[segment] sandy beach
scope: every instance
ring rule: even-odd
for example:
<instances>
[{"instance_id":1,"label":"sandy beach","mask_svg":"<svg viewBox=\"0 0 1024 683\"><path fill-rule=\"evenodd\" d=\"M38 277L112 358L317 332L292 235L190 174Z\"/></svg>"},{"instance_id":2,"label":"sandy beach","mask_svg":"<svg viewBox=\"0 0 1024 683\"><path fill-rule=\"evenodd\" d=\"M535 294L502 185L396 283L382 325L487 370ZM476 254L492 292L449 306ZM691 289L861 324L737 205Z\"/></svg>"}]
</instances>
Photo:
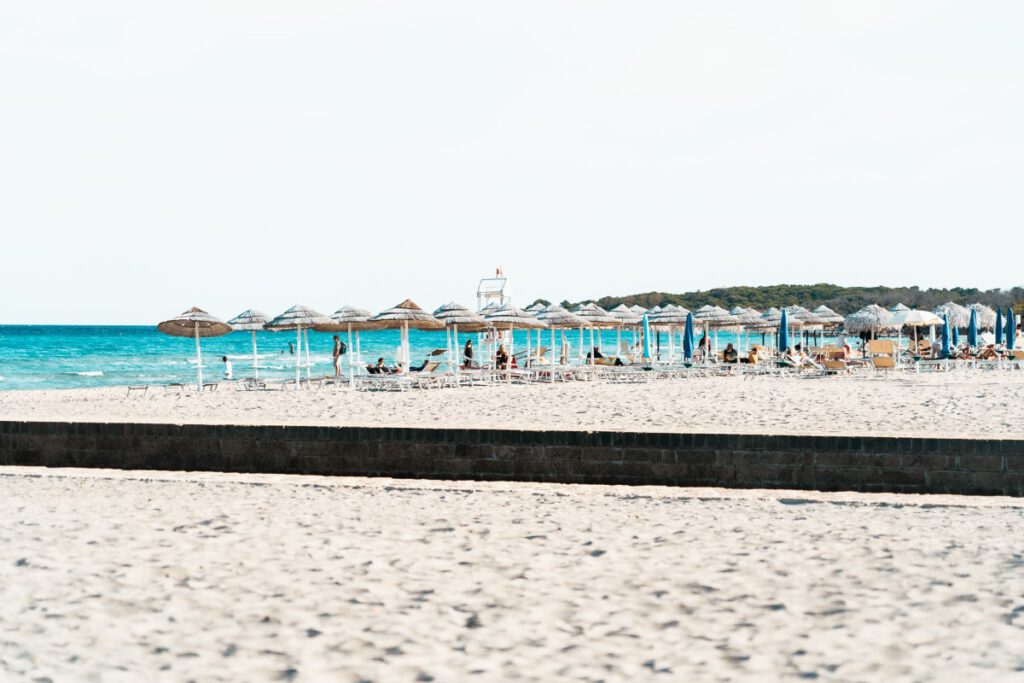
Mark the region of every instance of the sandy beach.
<instances>
[{"instance_id":1,"label":"sandy beach","mask_svg":"<svg viewBox=\"0 0 1024 683\"><path fill-rule=\"evenodd\" d=\"M1024 504L1012 499L956 497L430 482L275 476L0 468L0 677L6 680L203 681L728 680L815 679L829 681L1018 680L1024 667L1024 548L1020 541Z\"/></svg>"},{"instance_id":2,"label":"sandy beach","mask_svg":"<svg viewBox=\"0 0 1024 683\"><path fill-rule=\"evenodd\" d=\"M891 378L699 378L634 385L577 382L551 385L508 385L385 393L338 390L243 392L225 388L201 395L153 390L147 395L127 398L122 388L0 392L0 420L125 421L195 423L511 428L547 430L562 429L686 432L1020 437L1022 430L1020 406L1024 404L1024 372L989 372L985 373L905 374Z\"/></svg>"}]
</instances>

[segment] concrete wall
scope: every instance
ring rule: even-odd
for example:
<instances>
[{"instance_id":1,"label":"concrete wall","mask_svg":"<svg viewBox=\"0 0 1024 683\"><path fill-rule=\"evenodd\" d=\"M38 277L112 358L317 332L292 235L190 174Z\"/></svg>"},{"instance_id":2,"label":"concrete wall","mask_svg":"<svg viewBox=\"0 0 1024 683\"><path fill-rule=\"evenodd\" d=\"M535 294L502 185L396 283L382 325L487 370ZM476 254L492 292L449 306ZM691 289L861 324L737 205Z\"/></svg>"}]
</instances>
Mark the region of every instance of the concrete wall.
<instances>
[{"instance_id":1,"label":"concrete wall","mask_svg":"<svg viewBox=\"0 0 1024 683\"><path fill-rule=\"evenodd\" d=\"M0 422L0 465L21 465L287 473L459 479L544 481L572 483L643 484L761 488L1024 495L1024 440L995 440L598 432L379 428L15 422Z\"/></svg>"}]
</instances>

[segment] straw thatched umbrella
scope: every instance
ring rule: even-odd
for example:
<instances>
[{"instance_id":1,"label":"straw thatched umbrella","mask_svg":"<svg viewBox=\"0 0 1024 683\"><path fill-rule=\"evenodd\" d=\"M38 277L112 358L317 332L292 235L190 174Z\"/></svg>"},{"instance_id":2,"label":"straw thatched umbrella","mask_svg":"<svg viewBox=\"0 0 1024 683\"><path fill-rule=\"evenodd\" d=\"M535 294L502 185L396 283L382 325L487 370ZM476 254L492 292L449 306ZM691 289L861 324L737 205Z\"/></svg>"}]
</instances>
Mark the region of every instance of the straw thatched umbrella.
<instances>
[{"instance_id":1,"label":"straw thatched umbrella","mask_svg":"<svg viewBox=\"0 0 1024 683\"><path fill-rule=\"evenodd\" d=\"M203 310L196 307L192 307L175 318L159 323L157 328L161 333L178 337L191 337L195 339L197 359L197 385L201 392L203 383L201 346L199 339L226 335L232 331L231 326Z\"/></svg>"},{"instance_id":2,"label":"straw thatched umbrella","mask_svg":"<svg viewBox=\"0 0 1024 683\"><path fill-rule=\"evenodd\" d=\"M875 304L871 304L846 317L844 321L844 327L848 333L858 335L869 332L873 338L884 330L893 328L893 313Z\"/></svg>"},{"instance_id":3,"label":"straw thatched umbrella","mask_svg":"<svg viewBox=\"0 0 1024 683\"><path fill-rule=\"evenodd\" d=\"M752 328L759 328L762 321L760 312L752 309L736 306L729 310L730 315L733 317L742 330L744 335L744 342L741 351L749 348L748 330Z\"/></svg>"},{"instance_id":4,"label":"straw thatched umbrella","mask_svg":"<svg viewBox=\"0 0 1024 683\"><path fill-rule=\"evenodd\" d=\"M434 311L433 315L446 326L446 342L449 329L454 333L454 344L449 359L449 370L454 363L454 373L458 374L459 363L455 362L454 355L458 353L459 347L458 331L461 326L465 332L477 332L487 328L487 323L483 317L464 306L453 301L440 307Z\"/></svg>"},{"instance_id":5,"label":"straw thatched umbrella","mask_svg":"<svg viewBox=\"0 0 1024 683\"><path fill-rule=\"evenodd\" d=\"M535 315L541 311L545 308L544 304L538 301L525 308L524 310L529 313Z\"/></svg>"},{"instance_id":6,"label":"straw thatched umbrella","mask_svg":"<svg viewBox=\"0 0 1024 683\"><path fill-rule=\"evenodd\" d=\"M951 327L956 328L966 328L969 323L970 317L970 309L951 301L949 301L935 308L932 312L941 318L948 317L948 321Z\"/></svg>"},{"instance_id":7,"label":"straw thatched umbrella","mask_svg":"<svg viewBox=\"0 0 1024 683\"><path fill-rule=\"evenodd\" d=\"M428 330L437 330L443 328L443 323L422 309L409 298L401 303L374 316L371 320L381 324L382 329L401 329L401 357L400 362L404 373L409 373L409 329Z\"/></svg>"},{"instance_id":8,"label":"straw thatched umbrella","mask_svg":"<svg viewBox=\"0 0 1024 683\"><path fill-rule=\"evenodd\" d=\"M993 329L996 323L996 312L992 308L980 303L969 304L968 309L976 312L976 321L979 328L986 329L984 328Z\"/></svg>"},{"instance_id":9,"label":"straw thatched umbrella","mask_svg":"<svg viewBox=\"0 0 1024 683\"><path fill-rule=\"evenodd\" d=\"M585 326L586 321L556 304L551 304L536 315L537 319L545 323L551 329L552 359L552 367L556 365L555 360L555 329L563 330L563 343L564 341L564 330ZM559 360L558 364L562 364L561 349L558 356ZM554 371L552 370L550 381L554 381ZM565 354L565 360L568 361L568 354Z\"/></svg>"},{"instance_id":10,"label":"straw thatched umbrella","mask_svg":"<svg viewBox=\"0 0 1024 683\"><path fill-rule=\"evenodd\" d=\"M311 369L308 330L320 325L330 325L331 321L327 316L303 305L295 305L266 324L266 329L280 331L295 330L297 343L295 368L296 374L296 391L299 388L303 333L305 330L307 380L310 379Z\"/></svg>"},{"instance_id":11,"label":"straw thatched umbrella","mask_svg":"<svg viewBox=\"0 0 1024 683\"><path fill-rule=\"evenodd\" d=\"M594 303L588 303L579 305L571 311L579 317L585 320L586 324L590 331L591 362L590 365L594 363L593 349L595 348L595 330L615 328L619 326L618 320L604 309ZM583 328L580 328L581 335L580 339L581 353L583 345Z\"/></svg>"},{"instance_id":12,"label":"straw thatched umbrella","mask_svg":"<svg viewBox=\"0 0 1024 683\"><path fill-rule=\"evenodd\" d=\"M621 335L623 327L628 326L633 330L633 344L635 347L636 341L636 333L635 331L642 321L643 311L642 307L639 314L625 304L621 304L607 312L618 321L617 336L618 353L621 353L622 345Z\"/></svg>"},{"instance_id":13,"label":"straw thatched umbrella","mask_svg":"<svg viewBox=\"0 0 1024 683\"><path fill-rule=\"evenodd\" d=\"M832 326L843 324L844 318L826 305L821 305L811 311L822 324Z\"/></svg>"},{"instance_id":14,"label":"straw thatched umbrella","mask_svg":"<svg viewBox=\"0 0 1024 683\"><path fill-rule=\"evenodd\" d=\"M694 321L704 326L706 336L709 330L714 330L715 334L715 339L714 352L717 352L718 344L718 330L727 327L734 327L738 324L735 318L726 310L718 306L706 305L693 312Z\"/></svg>"},{"instance_id":15,"label":"straw thatched umbrella","mask_svg":"<svg viewBox=\"0 0 1024 683\"><path fill-rule=\"evenodd\" d=\"M680 306L672 304L666 304L660 311L649 315L649 324L655 326L655 328L667 328L669 344L668 353L668 359L670 363L673 360L675 351L674 328L684 328L690 311Z\"/></svg>"},{"instance_id":16,"label":"straw thatched umbrella","mask_svg":"<svg viewBox=\"0 0 1024 683\"><path fill-rule=\"evenodd\" d=\"M382 329L380 324L371 321L372 312L353 305L347 305L340 308L330 315L330 319L337 330L347 332L349 352L349 365L350 385L354 379L355 366L361 364L361 345L360 332ZM317 330L326 331L325 327L316 327ZM355 343L353 346L353 333L355 333Z\"/></svg>"},{"instance_id":17,"label":"straw thatched umbrella","mask_svg":"<svg viewBox=\"0 0 1024 683\"><path fill-rule=\"evenodd\" d=\"M886 310L892 313L897 313L903 311L911 310L910 308L902 303L898 303Z\"/></svg>"},{"instance_id":18,"label":"straw thatched umbrella","mask_svg":"<svg viewBox=\"0 0 1024 683\"><path fill-rule=\"evenodd\" d=\"M266 324L269 320L268 316L260 311L253 309L248 309L227 322L236 331L251 331L251 336L253 355L253 365L254 377L258 379L258 362L256 332L265 329Z\"/></svg>"},{"instance_id":19,"label":"straw thatched umbrella","mask_svg":"<svg viewBox=\"0 0 1024 683\"><path fill-rule=\"evenodd\" d=\"M539 329L547 327L545 323L532 315L510 304L506 304L489 312L484 318L488 325L496 329L509 331L509 348L507 352L510 360L506 363L507 379L511 382L511 359L514 349L514 329L524 329L528 331L532 329Z\"/></svg>"}]
</instances>

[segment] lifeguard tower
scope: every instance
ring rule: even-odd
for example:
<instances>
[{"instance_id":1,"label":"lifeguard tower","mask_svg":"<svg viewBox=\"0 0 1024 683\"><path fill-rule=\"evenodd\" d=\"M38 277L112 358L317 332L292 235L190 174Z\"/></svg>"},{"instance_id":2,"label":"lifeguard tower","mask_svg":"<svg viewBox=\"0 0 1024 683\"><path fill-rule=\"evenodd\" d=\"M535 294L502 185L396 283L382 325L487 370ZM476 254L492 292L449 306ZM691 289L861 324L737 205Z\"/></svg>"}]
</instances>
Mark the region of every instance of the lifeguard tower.
<instances>
[{"instance_id":1,"label":"lifeguard tower","mask_svg":"<svg viewBox=\"0 0 1024 683\"><path fill-rule=\"evenodd\" d=\"M497 267L494 277L481 279L478 286L477 295L478 299L477 310L480 310L493 303L497 306L511 303L511 291L508 277L504 275L502 267Z\"/></svg>"}]
</instances>

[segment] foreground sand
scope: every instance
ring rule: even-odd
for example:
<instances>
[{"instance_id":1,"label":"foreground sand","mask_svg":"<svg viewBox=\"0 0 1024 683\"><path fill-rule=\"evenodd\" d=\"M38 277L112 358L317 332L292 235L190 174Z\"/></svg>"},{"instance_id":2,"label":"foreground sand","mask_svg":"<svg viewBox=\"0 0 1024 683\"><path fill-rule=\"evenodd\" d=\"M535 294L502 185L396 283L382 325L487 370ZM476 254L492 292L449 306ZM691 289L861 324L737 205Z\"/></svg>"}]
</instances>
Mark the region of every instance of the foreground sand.
<instances>
[{"instance_id":1,"label":"foreground sand","mask_svg":"<svg viewBox=\"0 0 1024 683\"><path fill-rule=\"evenodd\" d=\"M302 477L0 468L0 680L405 681L528 680L764 680L812 678L826 681L1019 680L1024 670L1024 503L1010 499L509 484L470 484Z\"/></svg>"},{"instance_id":2,"label":"foreground sand","mask_svg":"<svg viewBox=\"0 0 1024 683\"><path fill-rule=\"evenodd\" d=\"M386 393L349 392L330 389L299 392L247 392L226 390L200 395L156 392L126 400L124 389L97 389L70 391L0 391L0 419L186 422L250 424L310 424L663 431L1019 437L1022 433L1021 408L1024 404L1024 372L1000 373L905 375L893 379L871 378L702 378L637 385L588 383L524 386L519 385Z\"/></svg>"}]
</instances>

